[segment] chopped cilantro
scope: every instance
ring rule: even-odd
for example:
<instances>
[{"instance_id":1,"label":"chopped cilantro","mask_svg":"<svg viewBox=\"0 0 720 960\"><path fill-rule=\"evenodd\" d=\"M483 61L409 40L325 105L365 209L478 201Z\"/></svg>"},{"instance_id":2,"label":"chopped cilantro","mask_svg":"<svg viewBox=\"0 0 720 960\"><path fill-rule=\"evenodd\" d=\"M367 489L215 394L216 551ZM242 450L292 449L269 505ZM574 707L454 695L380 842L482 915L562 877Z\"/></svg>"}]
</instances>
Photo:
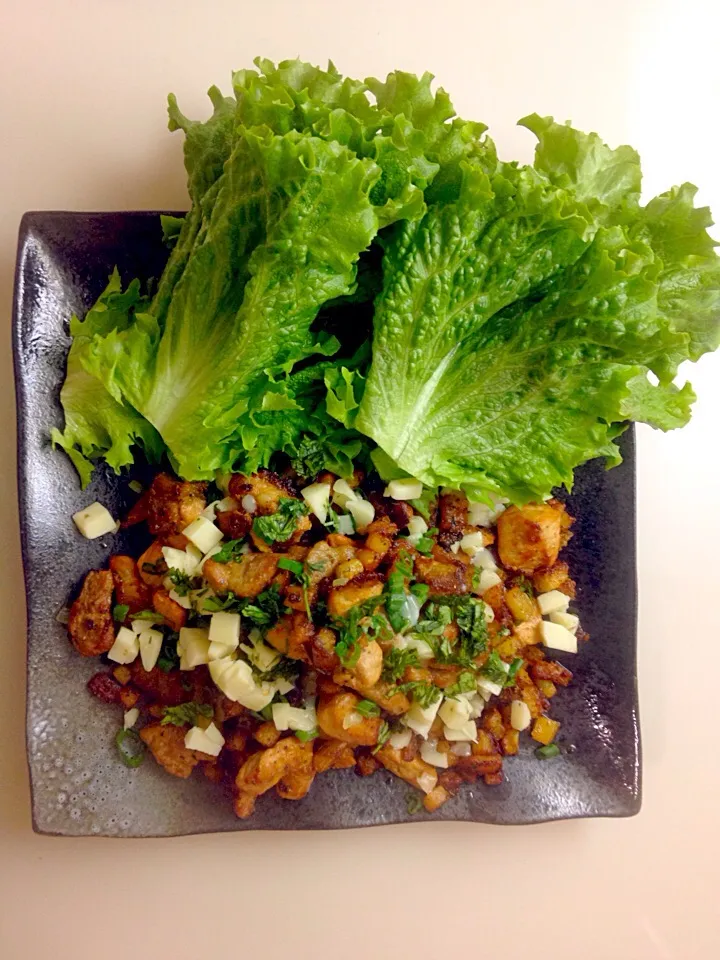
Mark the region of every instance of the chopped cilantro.
<instances>
[{"instance_id":1,"label":"chopped cilantro","mask_svg":"<svg viewBox=\"0 0 720 960\"><path fill-rule=\"evenodd\" d=\"M355 710L363 716L368 717L375 717L380 715L380 709L377 704L372 701L365 699L363 699L356 705Z\"/></svg>"},{"instance_id":2,"label":"chopped cilantro","mask_svg":"<svg viewBox=\"0 0 720 960\"><path fill-rule=\"evenodd\" d=\"M124 622L128 615L129 611L129 606L126 604L118 604L113 607L113 618L116 622L120 623Z\"/></svg>"},{"instance_id":3,"label":"chopped cilantro","mask_svg":"<svg viewBox=\"0 0 720 960\"><path fill-rule=\"evenodd\" d=\"M418 793L413 791L407 795L406 804L408 814L415 815L421 812L423 808L423 802L421 797Z\"/></svg>"},{"instance_id":4,"label":"chopped cilantro","mask_svg":"<svg viewBox=\"0 0 720 960\"><path fill-rule=\"evenodd\" d=\"M261 680L265 682L272 682L279 679L284 679L295 682L298 675L298 661L286 657L282 657L268 670L264 672L256 671Z\"/></svg>"},{"instance_id":5,"label":"chopped cilantro","mask_svg":"<svg viewBox=\"0 0 720 960\"><path fill-rule=\"evenodd\" d=\"M309 583L309 576L301 562L287 557L282 557L278 562L278 567L292 573L302 587L303 596L306 613L309 621L312 622L312 615L310 607L308 591Z\"/></svg>"},{"instance_id":6,"label":"chopped cilantro","mask_svg":"<svg viewBox=\"0 0 720 960\"><path fill-rule=\"evenodd\" d=\"M277 512L271 515L256 518L253 523L253 531L269 544L276 542L285 542L292 536L296 529L298 518L308 515L309 509L304 501L288 497L280 499Z\"/></svg>"},{"instance_id":7,"label":"chopped cilantro","mask_svg":"<svg viewBox=\"0 0 720 960\"><path fill-rule=\"evenodd\" d=\"M388 682L394 682L401 679L408 667L419 666L419 660L417 652L414 648L403 648L393 647L384 655L382 675L382 679Z\"/></svg>"},{"instance_id":8,"label":"chopped cilantro","mask_svg":"<svg viewBox=\"0 0 720 960\"><path fill-rule=\"evenodd\" d=\"M384 719L381 723L378 735L378 739L376 745L372 751L373 754L377 753L382 746L387 742L391 734L390 726Z\"/></svg>"},{"instance_id":9,"label":"chopped cilantro","mask_svg":"<svg viewBox=\"0 0 720 960\"><path fill-rule=\"evenodd\" d=\"M203 612L231 611L240 613L259 627L269 626L277 622L285 611L284 603L280 595L279 588L276 584L272 584L269 588L254 598L247 598L237 597L231 592L224 598L212 597L206 598L203 605Z\"/></svg>"},{"instance_id":10,"label":"chopped cilantro","mask_svg":"<svg viewBox=\"0 0 720 960\"><path fill-rule=\"evenodd\" d=\"M156 666L161 670L166 673L179 667L179 658L177 652L177 641L178 637L176 633L165 634L163 641L160 654L157 661Z\"/></svg>"},{"instance_id":11,"label":"chopped cilantro","mask_svg":"<svg viewBox=\"0 0 720 960\"><path fill-rule=\"evenodd\" d=\"M363 635L377 636L384 628L386 621L375 612L376 608L382 602L383 596L369 598L365 601L352 607L345 616L333 618L332 623L333 628L339 632L339 638L334 650L345 667L353 667L357 662L362 651L362 647L359 641ZM367 623L360 623L366 619Z\"/></svg>"},{"instance_id":12,"label":"chopped cilantro","mask_svg":"<svg viewBox=\"0 0 720 960\"><path fill-rule=\"evenodd\" d=\"M511 663L507 676L504 683L505 687L513 686L515 683L517 673L523 664L523 660L520 658L515 658Z\"/></svg>"},{"instance_id":13,"label":"chopped cilantro","mask_svg":"<svg viewBox=\"0 0 720 960\"><path fill-rule=\"evenodd\" d=\"M401 692L411 693L414 701L423 709L425 709L437 701L442 694L440 689L427 681L415 681L400 685Z\"/></svg>"},{"instance_id":14,"label":"chopped cilantro","mask_svg":"<svg viewBox=\"0 0 720 960\"><path fill-rule=\"evenodd\" d=\"M458 694L473 692L477 690L477 682L476 675L470 671L461 671L456 682L450 685L444 690L445 696L452 697Z\"/></svg>"},{"instance_id":15,"label":"chopped cilantro","mask_svg":"<svg viewBox=\"0 0 720 960\"><path fill-rule=\"evenodd\" d=\"M216 562L224 564L240 561L243 555L242 549L245 542L243 539L234 539L226 542L218 552L214 554L211 559Z\"/></svg>"},{"instance_id":16,"label":"chopped cilantro","mask_svg":"<svg viewBox=\"0 0 720 960\"><path fill-rule=\"evenodd\" d=\"M320 439L304 434L297 446L295 455L291 459L291 466L301 478L309 479L315 476L324 469L326 457L326 451Z\"/></svg>"},{"instance_id":17,"label":"chopped cilantro","mask_svg":"<svg viewBox=\"0 0 720 960\"><path fill-rule=\"evenodd\" d=\"M287 570L298 577L302 576L304 572L303 564L299 561L286 557L281 557L278 563L278 567L281 569Z\"/></svg>"},{"instance_id":18,"label":"chopped cilantro","mask_svg":"<svg viewBox=\"0 0 720 960\"><path fill-rule=\"evenodd\" d=\"M154 563L148 562L143 562L142 567L142 571L149 574L159 576L164 575L167 571L167 566L164 559L160 559Z\"/></svg>"},{"instance_id":19,"label":"chopped cilantro","mask_svg":"<svg viewBox=\"0 0 720 960\"><path fill-rule=\"evenodd\" d=\"M174 586L176 592L179 596L183 597L187 596L188 592L193 588L193 577L174 568L168 570L168 576Z\"/></svg>"},{"instance_id":20,"label":"chopped cilantro","mask_svg":"<svg viewBox=\"0 0 720 960\"><path fill-rule=\"evenodd\" d=\"M504 685L508 676L508 672L504 663L496 651L492 651L486 661L480 669L481 674L493 683Z\"/></svg>"},{"instance_id":21,"label":"chopped cilantro","mask_svg":"<svg viewBox=\"0 0 720 960\"><path fill-rule=\"evenodd\" d=\"M163 716L161 721L161 725L167 725L182 726L187 724L191 726L196 725L199 717L210 718L213 716L213 707L209 704L201 704L193 701L174 706L168 706L163 709Z\"/></svg>"},{"instance_id":22,"label":"chopped cilantro","mask_svg":"<svg viewBox=\"0 0 720 960\"><path fill-rule=\"evenodd\" d=\"M471 597L463 597L456 608L456 619L460 632L459 644L460 654L463 659L472 660L487 648L487 627L484 603Z\"/></svg>"},{"instance_id":23,"label":"chopped cilantro","mask_svg":"<svg viewBox=\"0 0 720 960\"><path fill-rule=\"evenodd\" d=\"M438 528L431 528L422 535L415 546L416 550L423 555L428 556L430 555L435 542L432 538L438 534Z\"/></svg>"},{"instance_id":24,"label":"chopped cilantro","mask_svg":"<svg viewBox=\"0 0 720 960\"><path fill-rule=\"evenodd\" d=\"M409 590L423 602L426 600L429 594L429 586L424 583L413 583Z\"/></svg>"},{"instance_id":25,"label":"chopped cilantro","mask_svg":"<svg viewBox=\"0 0 720 960\"><path fill-rule=\"evenodd\" d=\"M534 593L532 585L526 576L520 575L514 582L514 586L518 587L523 592L530 597L534 597Z\"/></svg>"}]
</instances>

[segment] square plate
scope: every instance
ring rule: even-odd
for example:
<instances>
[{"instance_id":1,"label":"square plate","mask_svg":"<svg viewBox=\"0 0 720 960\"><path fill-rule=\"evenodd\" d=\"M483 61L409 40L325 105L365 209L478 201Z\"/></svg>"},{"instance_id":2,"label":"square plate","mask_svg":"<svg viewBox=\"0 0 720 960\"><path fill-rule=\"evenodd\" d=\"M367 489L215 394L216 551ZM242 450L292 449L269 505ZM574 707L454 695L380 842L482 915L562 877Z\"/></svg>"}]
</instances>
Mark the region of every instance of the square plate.
<instances>
[{"instance_id":1,"label":"square plate","mask_svg":"<svg viewBox=\"0 0 720 960\"><path fill-rule=\"evenodd\" d=\"M50 427L63 424L59 396L69 344L68 323L71 313L83 314L101 292L115 264L125 279L159 277L166 256L157 213L28 213L21 223L15 289L14 344L19 426L19 490L28 615L28 694L27 739L35 830L53 835L164 836L233 830L338 828L421 820L463 820L511 825L575 817L634 815L640 807L640 747L636 682L636 615L634 438L631 429L622 437L623 465L608 472L596 461L578 470L573 494L565 498L576 521L573 537L564 555L578 584L577 608L592 639L577 656L563 658L576 677L553 703L553 713L561 722L561 757L545 762L535 759L530 741L505 762L506 781L499 787L467 786L435 814L410 816L405 805L410 787L384 772L363 780L346 770L318 777L307 799L291 803L266 794L249 821L236 820L224 791L198 774L186 781L171 778L152 761L130 771L117 758L113 741L120 715L89 695L84 684L97 669L97 661L78 657L56 617L88 569L104 566L111 552L132 550L133 533L125 532L109 540L85 541L77 534L70 515L97 498L118 517L134 498L127 485L132 476L117 477L105 468L96 472L91 487L83 493L69 459L48 444Z\"/></svg>"}]
</instances>

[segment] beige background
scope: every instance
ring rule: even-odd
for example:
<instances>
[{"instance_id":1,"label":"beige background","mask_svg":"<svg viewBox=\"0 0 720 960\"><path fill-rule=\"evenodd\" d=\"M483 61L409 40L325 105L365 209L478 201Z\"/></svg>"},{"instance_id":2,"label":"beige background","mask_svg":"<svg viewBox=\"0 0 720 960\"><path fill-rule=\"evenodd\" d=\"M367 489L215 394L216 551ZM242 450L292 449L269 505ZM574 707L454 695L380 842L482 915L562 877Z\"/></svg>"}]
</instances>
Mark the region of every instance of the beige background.
<instances>
[{"instance_id":1,"label":"beige background","mask_svg":"<svg viewBox=\"0 0 720 960\"><path fill-rule=\"evenodd\" d=\"M30 830L23 734L24 621L15 503L13 408L9 321L15 238L20 214L27 209L175 208L185 202L180 137L165 133L164 99L171 88L191 117L205 111L204 90L213 82L227 85L231 68L247 66L254 55L332 59L350 75L381 74L395 67L436 73L462 114L488 122L502 149L528 159L532 137L513 127L515 119L535 109L602 132L612 144L628 139L643 152L647 189L657 191L685 177L702 185L701 199L720 210L717 55L720 23L711 3L692 0L415 0L203 2L196 0L0 0L0 311L4 332L0 348L1 611L0 714L0 955L3 960L112 960L137 955L174 958L255 957L434 960L445 955L523 957L538 950L556 960L707 960L720 956L717 701L719 470L720 357L707 359L691 374L699 396L692 426L666 438L643 429L639 438L640 677L644 749L644 805L641 815L629 821L563 823L516 829L437 824L330 834L235 835L160 841L61 840L34 836Z\"/></svg>"}]
</instances>

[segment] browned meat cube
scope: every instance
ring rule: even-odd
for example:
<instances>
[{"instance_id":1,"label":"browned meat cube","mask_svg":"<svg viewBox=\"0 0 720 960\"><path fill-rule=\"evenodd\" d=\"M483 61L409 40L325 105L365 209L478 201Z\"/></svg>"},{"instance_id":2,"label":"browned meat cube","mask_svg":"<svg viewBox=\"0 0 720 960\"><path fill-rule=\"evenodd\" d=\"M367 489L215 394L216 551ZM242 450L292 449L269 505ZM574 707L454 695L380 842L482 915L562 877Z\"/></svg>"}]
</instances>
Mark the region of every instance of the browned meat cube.
<instances>
[{"instance_id":1,"label":"browned meat cube","mask_svg":"<svg viewBox=\"0 0 720 960\"><path fill-rule=\"evenodd\" d=\"M172 725L163 725L158 722L148 724L140 730L140 736L152 753L156 761L171 775L181 778L188 778L196 765L203 759L207 759L207 755L185 748L184 740L187 731L186 727L179 727Z\"/></svg>"},{"instance_id":2,"label":"browned meat cube","mask_svg":"<svg viewBox=\"0 0 720 960\"><path fill-rule=\"evenodd\" d=\"M224 595L231 592L240 597L255 597L269 586L277 570L278 556L271 553L246 554L239 562L219 563L211 558L205 562L203 569L204 576L216 594Z\"/></svg>"},{"instance_id":3,"label":"browned meat cube","mask_svg":"<svg viewBox=\"0 0 720 960\"><path fill-rule=\"evenodd\" d=\"M235 779L235 784L238 795L235 802L235 811L238 816L244 818L252 814L256 797L264 793L284 779L289 778L289 793L298 786L292 779L292 773L307 774L308 762L312 770L312 761L313 745L311 741L302 744L296 737L292 736L283 739L273 746L252 755L242 765Z\"/></svg>"},{"instance_id":4,"label":"browned meat cube","mask_svg":"<svg viewBox=\"0 0 720 960\"><path fill-rule=\"evenodd\" d=\"M206 505L205 493L207 484L199 482L185 482L176 479L167 474L161 473L154 478L148 493L147 514L148 526L152 534L158 536L168 536L182 533L183 529L198 517Z\"/></svg>"},{"instance_id":5,"label":"browned meat cube","mask_svg":"<svg viewBox=\"0 0 720 960\"><path fill-rule=\"evenodd\" d=\"M113 577L109 571L90 571L86 576L80 594L70 608L68 630L71 641L80 654L84 656L97 656L108 651L114 643L115 633L112 615Z\"/></svg>"},{"instance_id":6,"label":"browned meat cube","mask_svg":"<svg viewBox=\"0 0 720 960\"><path fill-rule=\"evenodd\" d=\"M267 631L266 638L267 642L284 655L294 659L308 661L310 657L309 648L313 640L314 629L305 613L297 611L283 617L272 627Z\"/></svg>"},{"instance_id":7,"label":"browned meat cube","mask_svg":"<svg viewBox=\"0 0 720 960\"><path fill-rule=\"evenodd\" d=\"M152 595L152 606L155 611L163 617L166 625L175 632L179 632L181 628L185 625L187 618L187 610L182 607L179 603L171 598L169 594L163 587L154 591Z\"/></svg>"},{"instance_id":8,"label":"browned meat cube","mask_svg":"<svg viewBox=\"0 0 720 960\"><path fill-rule=\"evenodd\" d=\"M128 605L130 613L135 613L152 608L152 592L141 577L135 560L131 556L115 555L110 558L109 564L113 579L115 591L116 603Z\"/></svg>"},{"instance_id":9,"label":"browned meat cube","mask_svg":"<svg viewBox=\"0 0 720 960\"><path fill-rule=\"evenodd\" d=\"M328 599L328 610L332 616L344 616L353 607L373 597L381 596L383 589L383 581L379 574L367 573L357 577L345 585L331 588Z\"/></svg>"},{"instance_id":10,"label":"browned meat cube","mask_svg":"<svg viewBox=\"0 0 720 960\"><path fill-rule=\"evenodd\" d=\"M361 698L350 692L343 692L330 697L321 696L317 709L318 726L327 736L356 746L373 745L377 742L381 721L379 717L367 717L356 712L356 707Z\"/></svg>"},{"instance_id":11,"label":"browned meat cube","mask_svg":"<svg viewBox=\"0 0 720 960\"><path fill-rule=\"evenodd\" d=\"M455 543L462 539L467 525L468 507L467 495L459 491L443 493L439 499L438 532L437 541L440 546L447 550Z\"/></svg>"},{"instance_id":12,"label":"browned meat cube","mask_svg":"<svg viewBox=\"0 0 720 960\"><path fill-rule=\"evenodd\" d=\"M501 561L504 566L530 575L539 569L552 566L555 562L563 542L563 536L569 525L567 514L563 505L555 501L539 504L531 503L521 507L512 506L502 513L498 520L498 550Z\"/></svg>"}]
</instances>

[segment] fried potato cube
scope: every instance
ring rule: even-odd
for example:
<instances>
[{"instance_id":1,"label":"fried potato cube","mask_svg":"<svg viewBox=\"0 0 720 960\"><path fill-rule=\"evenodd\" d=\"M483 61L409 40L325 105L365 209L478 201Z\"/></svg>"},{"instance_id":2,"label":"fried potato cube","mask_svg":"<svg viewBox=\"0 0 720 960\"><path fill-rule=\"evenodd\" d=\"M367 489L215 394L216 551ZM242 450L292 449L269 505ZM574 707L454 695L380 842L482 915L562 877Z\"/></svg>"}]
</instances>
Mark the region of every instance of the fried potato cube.
<instances>
[{"instance_id":1,"label":"fried potato cube","mask_svg":"<svg viewBox=\"0 0 720 960\"><path fill-rule=\"evenodd\" d=\"M565 530L564 519L567 515L563 504L531 503L522 507L512 506L502 513L497 522L498 540L498 550L502 564L508 568L530 574L539 569L552 566L557 559L562 543L562 537Z\"/></svg>"},{"instance_id":2,"label":"fried potato cube","mask_svg":"<svg viewBox=\"0 0 720 960\"><path fill-rule=\"evenodd\" d=\"M549 745L554 739L560 727L560 723L545 716L539 716L534 723L531 732L531 737L538 742L544 745Z\"/></svg>"}]
</instances>

